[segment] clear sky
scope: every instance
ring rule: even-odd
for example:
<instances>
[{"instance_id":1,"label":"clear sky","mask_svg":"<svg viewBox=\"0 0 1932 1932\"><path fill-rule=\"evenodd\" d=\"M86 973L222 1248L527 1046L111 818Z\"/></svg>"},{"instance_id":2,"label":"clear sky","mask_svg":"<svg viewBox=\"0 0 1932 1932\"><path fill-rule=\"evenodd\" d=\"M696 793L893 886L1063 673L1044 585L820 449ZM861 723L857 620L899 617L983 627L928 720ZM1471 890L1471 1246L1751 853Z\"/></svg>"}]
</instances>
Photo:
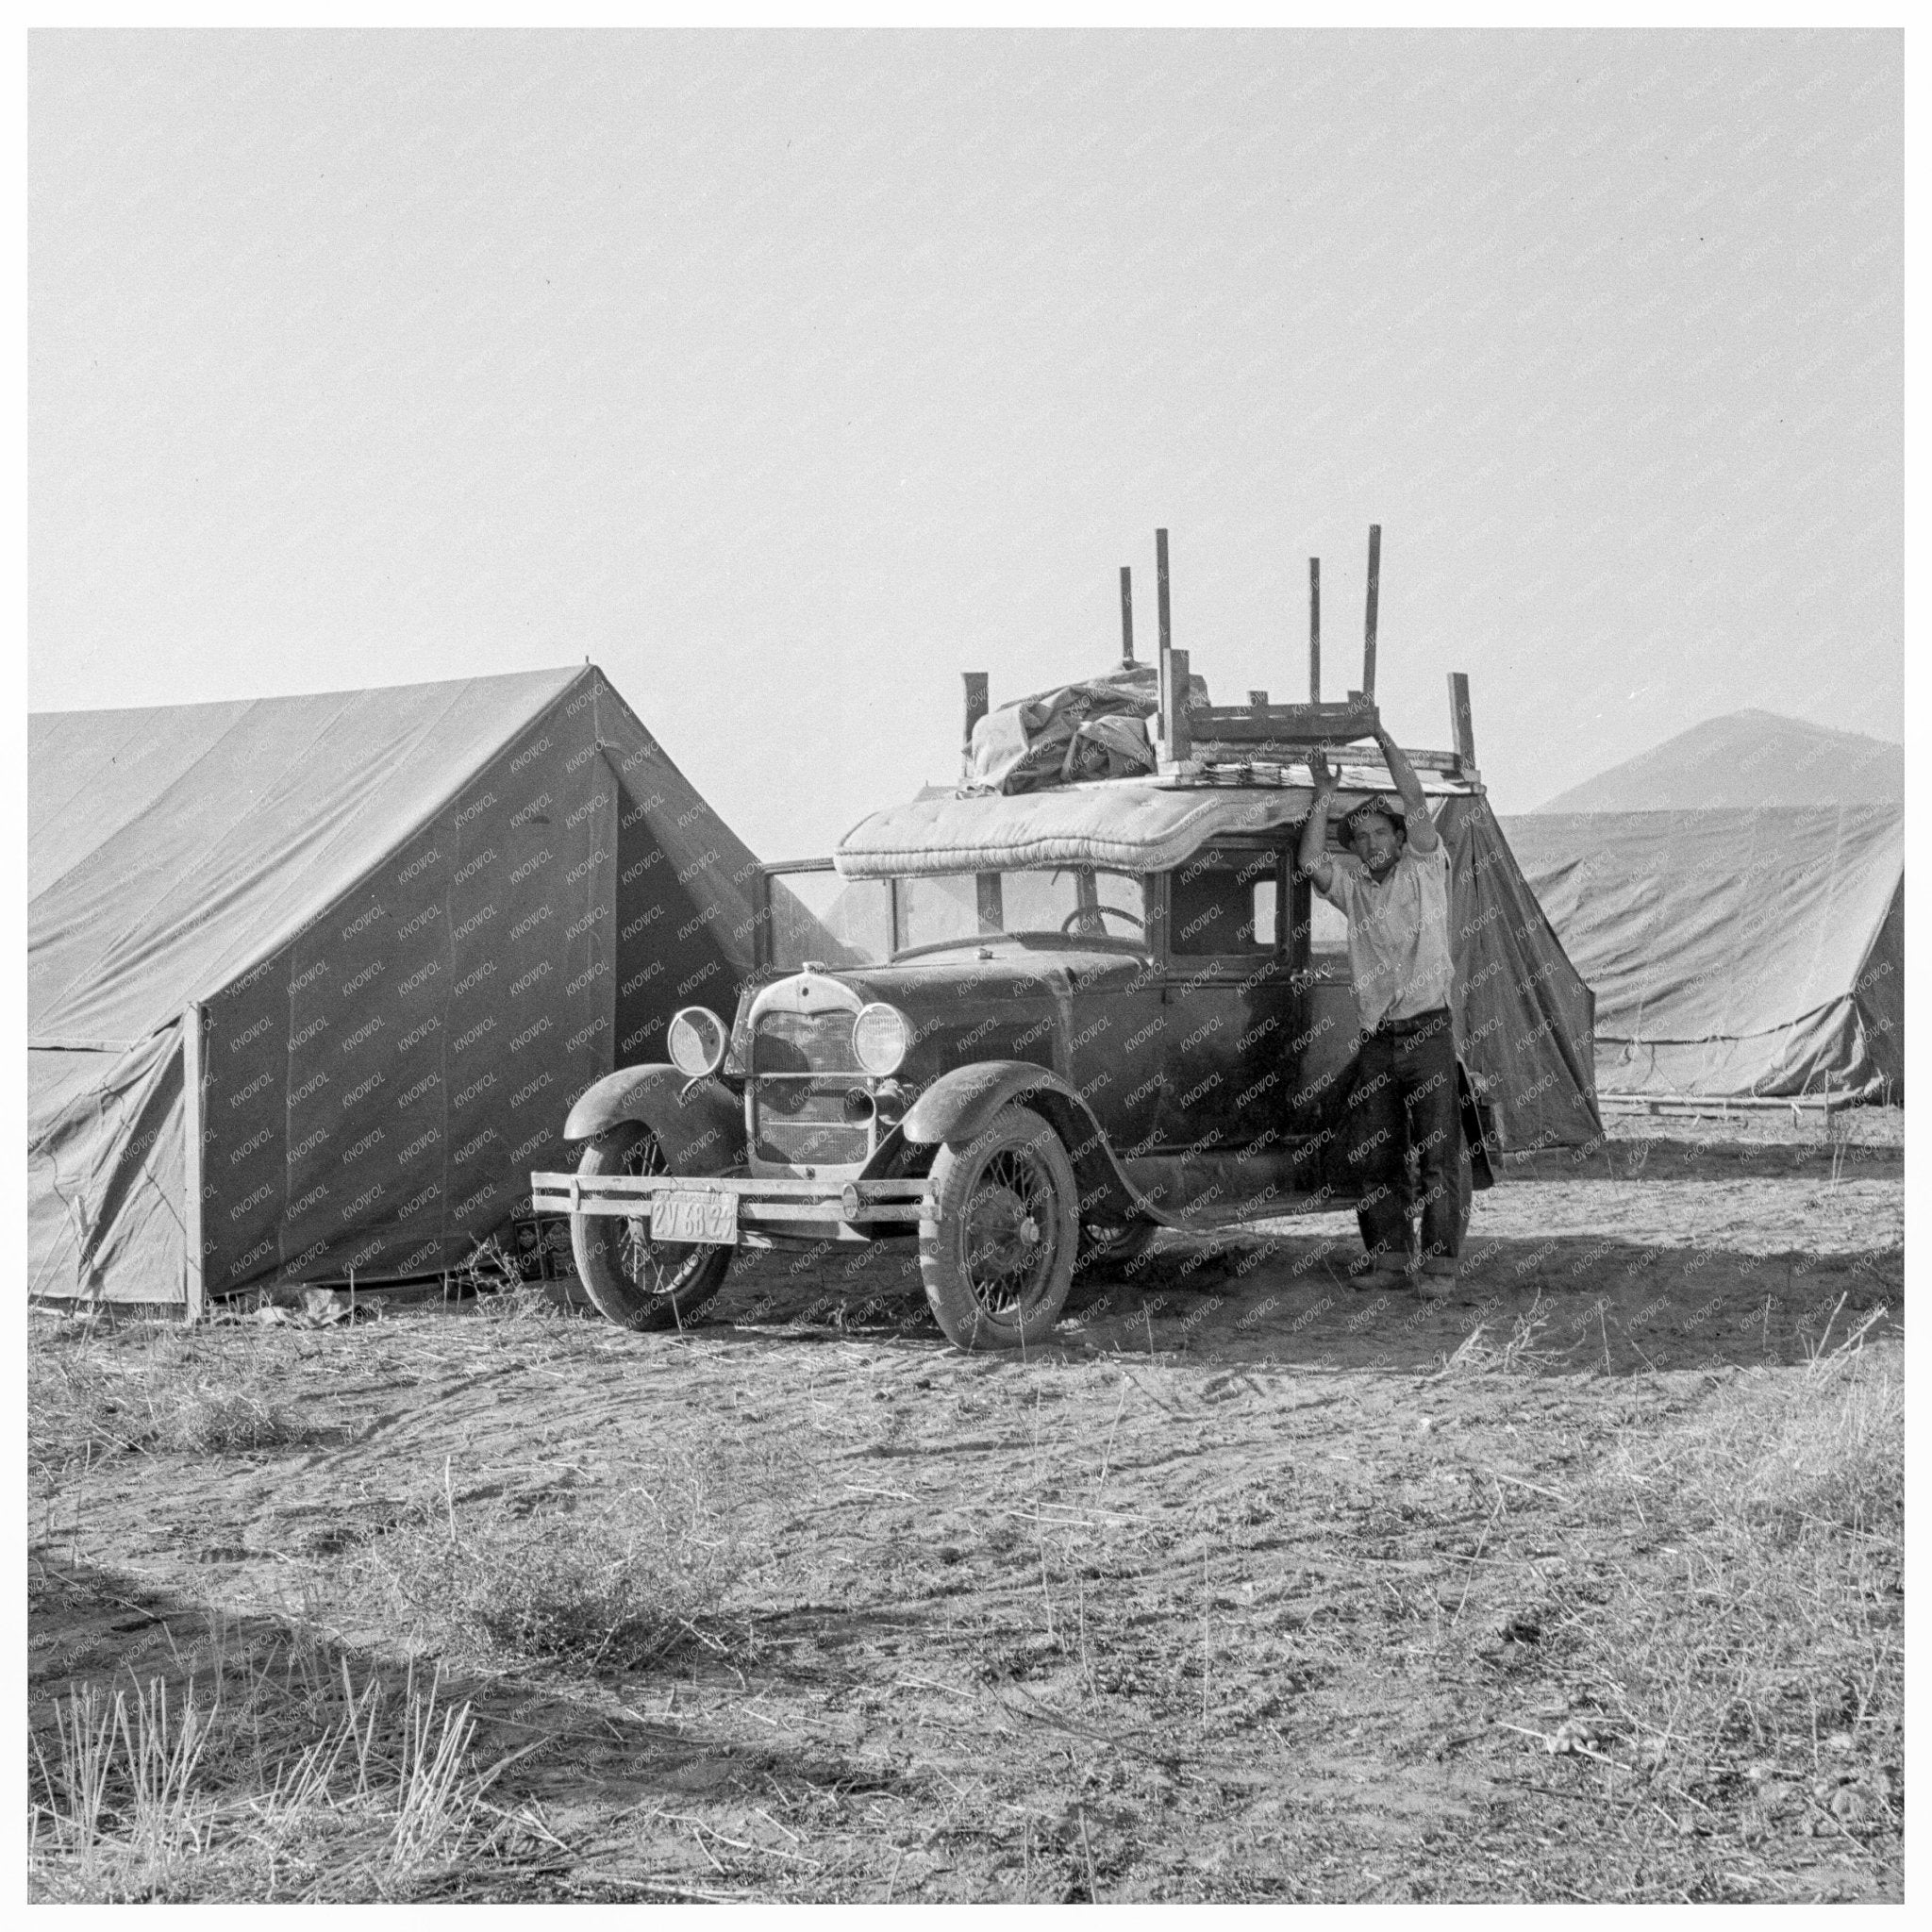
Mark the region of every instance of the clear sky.
<instances>
[{"instance_id":1,"label":"clear sky","mask_svg":"<svg viewBox=\"0 0 1932 1932\"><path fill-rule=\"evenodd\" d=\"M1357 682L1366 526L1384 525L1379 696L1405 742L1447 742L1444 673L1470 673L1479 755L1498 808L1518 811L1705 717L1755 705L1892 739L1902 737L1902 46L1897 34L48 34L30 46L30 702L35 708L158 704L422 680L595 660L753 849L772 858L825 849L864 811L957 770L962 669L990 671L995 701L1107 667L1118 652L1118 565L1135 565L1139 641L1152 650L1154 527L1172 531L1174 633L1217 698L1305 693L1306 558L1324 558L1326 685Z\"/></svg>"}]
</instances>

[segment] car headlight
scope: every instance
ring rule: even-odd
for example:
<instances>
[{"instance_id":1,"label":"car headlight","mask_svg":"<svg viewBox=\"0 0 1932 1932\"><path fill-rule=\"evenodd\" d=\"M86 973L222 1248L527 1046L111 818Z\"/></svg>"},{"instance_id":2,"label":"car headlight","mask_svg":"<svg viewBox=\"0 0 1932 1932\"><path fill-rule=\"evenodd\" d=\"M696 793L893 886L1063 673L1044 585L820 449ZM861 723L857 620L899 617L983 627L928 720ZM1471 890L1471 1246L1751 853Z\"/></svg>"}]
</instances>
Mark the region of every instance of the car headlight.
<instances>
[{"instance_id":1,"label":"car headlight","mask_svg":"<svg viewBox=\"0 0 1932 1932\"><path fill-rule=\"evenodd\" d=\"M875 1002L864 1006L855 1017L853 1031L854 1052L863 1071L876 1077L891 1075L901 1066L912 1043L911 1026L906 1016L891 1005Z\"/></svg>"},{"instance_id":2,"label":"car headlight","mask_svg":"<svg viewBox=\"0 0 1932 1932\"><path fill-rule=\"evenodd\" d=\"M728 1030L718 1015L702 1007L690 1007L675 1012L667 1031L667 1045L672 1063L689 1078L703 1078L714 1073L722 1063L729 1041Z\"/></svg>"}]
</instances>

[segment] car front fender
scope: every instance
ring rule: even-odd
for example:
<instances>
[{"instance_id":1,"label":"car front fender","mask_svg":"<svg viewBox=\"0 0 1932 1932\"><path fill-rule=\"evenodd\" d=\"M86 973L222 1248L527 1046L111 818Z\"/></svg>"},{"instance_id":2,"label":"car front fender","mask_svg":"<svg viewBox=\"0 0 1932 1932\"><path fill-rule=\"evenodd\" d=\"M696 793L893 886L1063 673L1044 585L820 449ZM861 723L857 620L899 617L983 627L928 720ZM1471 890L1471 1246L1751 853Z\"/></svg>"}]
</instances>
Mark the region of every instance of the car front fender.
<instances>
[{"instance_id":1,"label":"car front fender","mask_svg":"<svg viewBox=\"0 0 1932 1932\"><path fill-rule=\"evenodd\" d=\"M656 1135L670 1168L676 1173L723 1173L742 1159L745 1152L744 1108L736 1093L712 1077L694 1082L675 1067L659 1064L620 1070L596 1082L573 1105L563 1131L567 1141L588 1141L625 1121L644 1124Z\"/></svg>"},{"instance_id":2,"label":"car front fender","mask_svg":"<svg viewBox=\"0 0 1932 1932\"><path fill-rule=\"evenodd\" d=\"M905 1116L900 1128L905 1141L914 1146L970 1141L1008 1104L1024 1104L1047 1119L1067 1147L1080 1190L1080 1219L1103 1224L1139 1216L1167 1226L1178 1224L1146 1199L1127 1178L1103 1128L1079 1091L1050 1070L1026 1061L990 1061L950 1071L924 1091Z\"/></svg>"}]
</instances>

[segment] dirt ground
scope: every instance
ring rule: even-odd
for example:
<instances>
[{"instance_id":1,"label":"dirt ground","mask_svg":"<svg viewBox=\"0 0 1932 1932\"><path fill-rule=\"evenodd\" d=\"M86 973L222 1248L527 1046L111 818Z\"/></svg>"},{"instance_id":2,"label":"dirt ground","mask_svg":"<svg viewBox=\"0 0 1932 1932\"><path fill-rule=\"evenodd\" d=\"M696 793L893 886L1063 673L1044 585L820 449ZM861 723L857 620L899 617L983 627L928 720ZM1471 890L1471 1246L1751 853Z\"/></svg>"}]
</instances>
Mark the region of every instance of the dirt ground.
<instances>
[{"instance_id":1,"label":"dirt ground","mask_svg":"<svg viewBox=\"0 0 1932 1932\"><path fill-rule=\"evenodd\" d=\"M1278 1223L1214 1241L1171 1236L1029 1357L959 1356L927 1317L902 1251L747 1257L702 1324L684 1336L629 1337L591 1319L401 1307L355 1326L208 1329L208 1348L248 1348L303 1424L291 1443L242 1455L110 1454L36 1505L29 1674L35 1710L88 1677L189 1671L219 1624L225 1644L315 1626L359 1669L400 1672L406 1646L346 1584L358 1555L436 1497L458 1522L571 1508L677 1455L722 1473L738 1564L718 1636L641 1672L444 1663L480 1718L482 1757L525 1750L493 1790L538 1820L554 1849L525 1857L495 1895L527 1898L1069 1899L1882 1898L1903 1886L1895 1814L1853 1830L1753 1800L1770 1767L1790 1785L1874 1753L1847 1704L1676 1759L1661 1718L1660 1763L1559 1744L1576 1712L1636 1708L1591 1639L1620 1594L1685 1566L1673 1538L1590 1502L1603 1470L1754 1377L1789 1377L1877 1310L1864 1345L1896 1351L1903 1338L1903 1138L1897 1116L1873 1113L1825 1140L1816 1124L1637 1122L1592 1156L1523 1155L1477 1202L1458 1294L1436 1306L1347 1287L1352 1216Z\"/></svg>"}]
</instances>

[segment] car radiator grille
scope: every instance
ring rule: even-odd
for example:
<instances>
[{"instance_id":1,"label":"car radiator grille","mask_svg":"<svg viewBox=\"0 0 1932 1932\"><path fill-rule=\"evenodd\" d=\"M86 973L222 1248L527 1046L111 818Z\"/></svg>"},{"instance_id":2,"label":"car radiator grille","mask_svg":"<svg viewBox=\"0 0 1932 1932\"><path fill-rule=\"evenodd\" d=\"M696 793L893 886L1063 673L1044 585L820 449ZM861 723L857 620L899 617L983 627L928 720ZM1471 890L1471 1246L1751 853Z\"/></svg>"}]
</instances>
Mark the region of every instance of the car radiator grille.
<instances>
[{"instance_id":1,"label":"car radiator grille","mask_svg":"<svg viewBox=\"0 0 1932 1932\"><path fill-rule=\"evenodd\" d=\"M758 1022L751 1047L754 1147L758 1158L798 1165L860 1165L874 1150L871 1121L854 1123L846 1118L846 1100L853 1088L867 1085L852 1048L852 1014L841 1011L821 1014L766 1013Z\"/></svg>"}]
</instances>

